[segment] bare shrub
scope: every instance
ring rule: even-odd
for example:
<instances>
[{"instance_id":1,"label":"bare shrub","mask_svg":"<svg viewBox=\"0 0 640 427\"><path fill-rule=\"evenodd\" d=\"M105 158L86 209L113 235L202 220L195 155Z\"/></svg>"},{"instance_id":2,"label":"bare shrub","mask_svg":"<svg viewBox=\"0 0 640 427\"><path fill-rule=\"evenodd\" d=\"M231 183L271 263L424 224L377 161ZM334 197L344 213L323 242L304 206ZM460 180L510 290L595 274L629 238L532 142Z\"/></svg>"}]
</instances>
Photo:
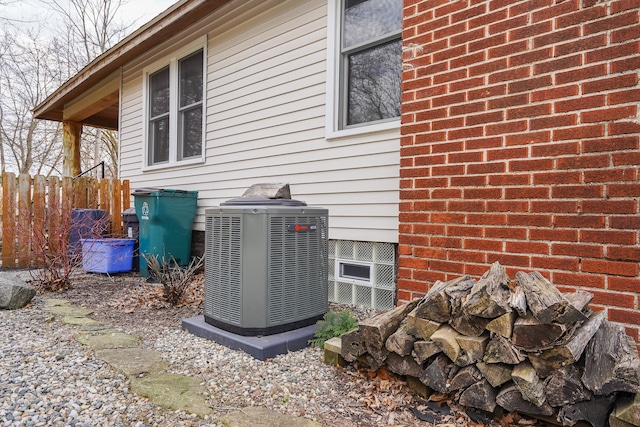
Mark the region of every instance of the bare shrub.
<instances>
[{"instance_id":1,"label":"bare shrub","mask_svg":"<svg viewBox=\"0 0 640 427\"><path fill-rule=\"evenodd\" d=\"M31 237L33 260L29 268L33 286L39 292L62 292L73 287L73 279L74 273L83 267L83 252L81 239L91 239L103 237L106 225L106 219L86 224L74 224L70 210L55 211L49 209L45 223L49 223L49 229L38 232L34 231Z\"/></svg>"},{"instance_id":2,"label":"bare shrub","mask_svg":"<svg viewBox=\"0 0 640 427\"><path fill-rule=\"evenodd\" d=\"M195 276L203 266L203 258L193 257L188 266L184 267L180 266L173 256L168 262L163 256L160 262L158 257L153 255L141 254L146 262L151 275L159 280L163 287L163 295L166 301L172 305L178 305L182 300L186 290L193 281Z\"/></svg>"},{"instance_id":3,"label":"bare shrub","mask_svg":"<svg viewBox=\"0 0 640 427\"><path fill-rule=\"evenodd\" d=\"M69 238L71 230L71 219L70 211L65 212L51 212L47 222L56 224L55 229L47 232L34 232L32 236L32 251L34 259L29 268L33 286L39 292L62 292L72 287L72 273L82 266L82 256L81 252L69 250Z\"/></svg>"}]
</instances>

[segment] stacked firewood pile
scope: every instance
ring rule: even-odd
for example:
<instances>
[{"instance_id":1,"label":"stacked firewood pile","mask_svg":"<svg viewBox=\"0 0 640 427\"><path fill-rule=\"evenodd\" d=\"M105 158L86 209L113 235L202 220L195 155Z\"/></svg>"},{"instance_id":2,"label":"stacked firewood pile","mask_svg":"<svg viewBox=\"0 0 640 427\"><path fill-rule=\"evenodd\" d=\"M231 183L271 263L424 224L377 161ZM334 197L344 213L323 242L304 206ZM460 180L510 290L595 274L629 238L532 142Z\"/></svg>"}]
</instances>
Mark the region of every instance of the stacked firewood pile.
<instances>
[{"instance_id":1,"label":"stacked firewood pile","mask_svg":"<svg viewBox=\"0 0 640 427\"><path fill-rule=\"evenodd\" d=\"M605 312L594 313L588 306L593 296L589 292L562 293L538 272L528 273L519 272L513 281L507 277L504 267L496 262L478 281L467 276L447 282L436 282L425 297L360 322L357 330L342 336L341 354L345 361L363 364L375 371L383 366L397 374L417 378L432 391L448 394L461 405L493 413L499 405L506 410L544 417L554 417L561 425L572 426L583 419L595 427L604 426L615 401L620 396L640 392L640 362L635 341L626 335L623 327L605 320Z\"/></svg>"}]
</instances>

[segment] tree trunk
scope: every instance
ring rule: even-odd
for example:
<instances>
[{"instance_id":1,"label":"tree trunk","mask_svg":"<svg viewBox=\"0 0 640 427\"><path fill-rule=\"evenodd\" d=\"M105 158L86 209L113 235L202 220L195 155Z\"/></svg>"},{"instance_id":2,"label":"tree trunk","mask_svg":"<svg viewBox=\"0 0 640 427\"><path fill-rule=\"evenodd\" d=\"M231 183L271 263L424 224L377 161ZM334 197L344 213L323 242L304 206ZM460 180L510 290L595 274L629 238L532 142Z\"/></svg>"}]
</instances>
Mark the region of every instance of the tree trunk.
<instances>
[{"instance_id":1,"label":"tree trunk","mask_svg":"<svg viewBox=\"0 0 640 427\"><path fill-rule=\"evenodd\" d=\"M456 363L461 354L461 348L456 339L461 336L461 335L447 324L444 324L432 335L431 340L437 343L445 354L449 357L450 360Z\"/></svg>"},{"instance_id":2,"label":"tree trunk","mask_svg":"<svg viewBox=\"0 0 640 427\"><path fill-rule=\"evenodd\" d=\"M513 368L509 365L501 363L490 363L478 362L476 366L482 374L489 382L493 387L497 387L511 380L511 373Z\"/></svg>"},{"instance_id":3,"label":"tree trunk","mask_svg":"<svg viewBox=\"0 0 640 427\"><path fill-rule=\"evenodd\" d=\"M595 427L605 426L610 411L616 398L616 393L604 396L596 396L592 399L588 401L579 402L575 404L564 406L560 409L557 419L564 425L571 426L580 421L586 421Z\"/></svg>"},{"instance_id":4,"label":"tree trunk","mask_svg":"<svg viewBox=\"0 0 640 427\"><path fill-rule=\"evenodd\" d=\"M553 372L545 381L545 393L547 398L547 402L552 406L557 407L576 403L582 401L591 399L593 395L583 384L580 378L582 374L575 364L570 364L562 368Z\"/></svg>"},{"instance_id":5,"label":"tree trunk","mask_svg":"<svg viewBox=\"0 0 640 427\"><path fill-rule=\"evenodd\" d=\"M388 351L393 352L401 356L406 356L410 354L413 348L414 343L417 339L415 337L407 333L407 324L405 320L400 326L394 333L390 335L386 341L385 346Z\"/></svg>"},{"instance_id":6,"label":"tree trunk","mask_svg":"<svg viewBox=\"0 0 640 427\"><path fill-rule=\"evenodd\" d=\"M546 398L544 386L531 364L525 361L515 366L512 372L512 379L520 391L524 399L532 403L537 407L541 407L545 402Z\"/></svg>"},{"instance_id":7,"label":"tree trunk","mask_svg":"<svg viewBox=\"0 0 640 427\"><path fill-rule=\"evenodd\" d=\"M416 315L417 311L417 307L407 315L407 332L415 337L425 341L430 340L431 335L438 329L441 323L437 322L427 319L421 318Z\"/></svg>"},{"instance_id":8,"label":"tree trunk","mask_svg":"<svg viewBox=\"0 0 640 427\"><path fill-rule=\"evenodd\" d=\"M421 364L431 357L438 353L442 351L439 345L432 341L416 341L414 343L413 356L417 363Z\"/></svg>"},{"instance_id":9,"label":"tree trunk","mask_svg":"<svg viewBox=\"0 0 640 427\"><path fill-rule=\"evenodd\" d=\"M420 365L410 356L401 356L395 353L391 352L388 356L386 360L386 364L389 370L399 375L419 377L422 369Z\"/></svg>"},{"instance_id":10,"label":"tree trunk","mask_svg":"<svg viewBox=\"0 0 640 427\"><path fill-rule=\"evenodd\" d=\"M452 391L460 390L461 389L465 389L483 379L482 373L478 369L475 365L470 365L463 368L459 371L456 374L451 380L449 384L449 389Z\"/></svg>"},{"instance_id":11,"label":"tree trunk","mask_svg":"<svg viewBox=\"0 0 640 427\"><path fill-rule=\"evenodd\" d=\"M419 377L422 382L430 388L441 393L447 393L451 390L448 385L448 381L455 376L459 369L456 365L452 363L448 357L443 354L440 354L420 373Z\"/></svg>"},{"instance_id":12,"label":"tree trunk","mask_svg":"<svg viewBox=\"0 0 640 427\"><path fill-rule=\"evenodd\" d=\"M519 363L525 360L526 356L517 349L512 342L500 335L494 335L489 342L485 350L484 362L491 363L504 363L514 365Z\"/></svg>"},{"instance_id":13,"label":"tree trunk","mask_svg":"<svg viewBox=\"0 0 640 427\"><path fill-rule=\"evenodd\" d=\"M466 336L462 335L456 338L456 340L461 348L462 354L458 359L458 366L464 366L477 363L477 362L482 361L489 338L488 333L480 336Z\"/></svg>"},{"instance_id":14,"label":"tree trunk","mask_svg":"<svg viewBox=\"0 0 640 427\"><path fill-rule=\"evenodd\" d=\"M470 336L480 336L485 330L486 325L492 320L476 316L464 314L459 315L454 317L448 323L457 331L462 334Z\"/></svg>"},{"instance_id":15,"label":"tree trunk","mask_svg":"<svg viewBox=\"0 0 640 427\"><path fill-rule=\"evenodd\" d=\"M364 337L359 329L356 329L352 331L342 335L341 338L341 355L345 361L349 362L353 362L360 356L366 353L366 346L364 341Z\"/></svg>"},{"instance_id":16,"label":"tree trunk","mask_svg":"<svg viewBox=\"0 0 640 427\"><path fill-rule=\"evenodd\" d=\"M417 307L416 314L417 317L429 319L436 322L446 322L451 318L452 312L452 306L451 295L447 293L447 289L456 287L461 284L467 283L456 291L470 289L473 281L469 276L462 276L462 277L446 282L437 281L430 290ZM455 304L459 307L460 303Z\"/></svg>"},{"instance_id":17,"label":"tree trunk","mask_svg":"<svg viewBox=\"0 0 640 427\"><path fill-rule=\"evenodd\" d=\"M579 360L584 350L588 343L600 327L605 315L604 311L591 316L589 320L576 329L572 336L556 346L543 351L537 354L529 354L529 359L540 376L545 377L549 375L554 371Z\"/></svg>"},{"instance_id":18,"label":"tree trunk","mask_svg":"<svg viewBox=\"0 0 640 427\"><path fill-rule=\"evenodd\" d=\"M490 321L486 326L486 330L502 336L508 339L511 339L513 330L514 323L516 319L516 312L512 311Z\"/></svg>"},{"instance_id":19,"label":"tree trunk","mask_svg":"<svg viewBox=\"0 0 640 427\"><path fill-rule=\"evenodd\" d=\"M516 320L514 324L512 339L513 344L519 348L529 351L537 351L546 349L553 346L563 335L567 330L567 326L560 323L542 323L537 318L530 317L521 317Z\"/></svg>"}]
</instances>

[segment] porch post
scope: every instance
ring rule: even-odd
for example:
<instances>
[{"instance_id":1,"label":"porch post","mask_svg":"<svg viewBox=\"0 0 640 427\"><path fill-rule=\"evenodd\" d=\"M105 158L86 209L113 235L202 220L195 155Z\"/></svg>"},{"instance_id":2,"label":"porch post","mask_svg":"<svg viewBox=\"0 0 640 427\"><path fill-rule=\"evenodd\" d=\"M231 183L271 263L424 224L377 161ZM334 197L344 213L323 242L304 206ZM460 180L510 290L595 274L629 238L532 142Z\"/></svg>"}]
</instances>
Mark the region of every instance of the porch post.
<instances>
[{"instance_id":1,"label":"porch post","mask_svg":"<svg viewBox=\"0 0 640 427\"><path fill-rule=\"evenodd\" d=\"M63 176L68 176L72 177L77 175L81 172L80 161L80 138L82 131L82 123L68 120L63 122Z\"/></svg>"}]
</instances>

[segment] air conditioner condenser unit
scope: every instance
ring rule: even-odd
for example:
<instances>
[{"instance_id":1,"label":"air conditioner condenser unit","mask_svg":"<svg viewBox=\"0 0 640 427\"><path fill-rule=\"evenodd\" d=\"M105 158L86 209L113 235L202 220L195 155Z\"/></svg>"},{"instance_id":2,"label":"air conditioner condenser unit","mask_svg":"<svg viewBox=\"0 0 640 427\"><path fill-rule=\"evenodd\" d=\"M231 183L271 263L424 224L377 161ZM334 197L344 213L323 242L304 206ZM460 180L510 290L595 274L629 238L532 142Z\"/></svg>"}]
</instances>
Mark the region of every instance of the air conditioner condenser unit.
<instances>
[{"instance_id":1,"label":"air conditioner condenser unit","mask_svg":"<svg viewBox=\"0 0 640 427\"><path fill-rule=\"evenodd\" d=\"M206 323L233 333L246 336L267 335L288 331L310 325L321 319L328 309L328 209L309 207L303 202L289 199L266 199L241 198L228 201L215 208L205 210L205 301L204 318Z\"/></svg>"}]
</instances>

